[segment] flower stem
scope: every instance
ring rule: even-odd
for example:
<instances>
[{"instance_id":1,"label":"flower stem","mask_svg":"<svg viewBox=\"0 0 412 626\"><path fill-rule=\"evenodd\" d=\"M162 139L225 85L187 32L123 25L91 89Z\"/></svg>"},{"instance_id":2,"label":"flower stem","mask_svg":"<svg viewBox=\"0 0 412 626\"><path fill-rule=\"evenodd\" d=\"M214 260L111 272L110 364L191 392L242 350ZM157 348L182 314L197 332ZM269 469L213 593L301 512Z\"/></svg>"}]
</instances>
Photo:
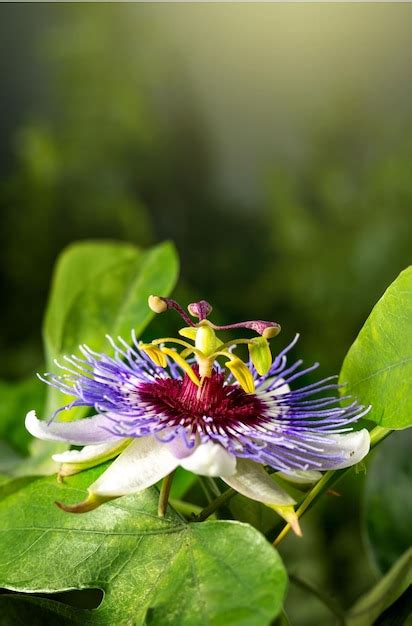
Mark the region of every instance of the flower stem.
<instances>
[{"instance_id":1,"label":"flower stem","mask_svg":"<svg viewBox=\"0 0 412 626\"><path fill-rule=\"evenodd\" d=\"M373 448L389 435L393 431L390 429L384 428L380 426L376 426L370 433L371 444L371 448Z\"/></svg>"},{"instance_id":2,"label":"flower stem","mask_svg":"<svg viewBox=\"0 0 412 626\"><path fill-rule=\"evenodd\" d=\"M323 476L313 487L296 511L297 517L300 518L313 504L317 499L351 469L351 466L342 470L328 470ZM392 430L377 426L370 432L370 443L371 450L390 434ZM286 524L273 543L275 547L281 542L291 529L290 525Z\"/></svg>"},{"instance_id":3,"label":"flower stem","mask_svg":"<svg viewBox=\"0 0 412 626\"><path fill-rule=\"evenodd\" d=\"M208 503L209 505L213 500L213 495L210 489L210 486L206 480L206 477L200 476L200 474L197 478L203 492Z\"/></svg>"},{"instance_id":4,"label":"flower stem","mask_svg":"<svg viewBox=\"0 0 412 626\"><path fill-rule=\"evenodd\" d=\"M336 471L328 470L323 476L313 487L296 511L297 518L300 518L317 498L325 492L329 486L342 476L348 470L340 470L338 477ZM290 524L286 524L273 543L275 547L281 542L291 529Z\"/></svg>"},{"instance_id":5,"label":"flower stem","mask_svg":"<svg viewBox=\"0 0 412 626\"><path fill-rule=\"evenodd\" d=\"M169 498L170 491L175 471L173 471L167 476L163 479L161 488L159 496L158 507L158 517L164 517L166 512Z\"/></svg>"},{"instance_id":6,"label":"flower stem","mask_svg":"<svg viewBox=\"0 0 412 626\"><path fill-rule=\"evenodd\" d=\"M235 490L230 488L224 492L201 511L197 517L196 521L200 522L205 520L211 515L219 508L225 504L236 494Z\"/></svg>"}]
</instances>

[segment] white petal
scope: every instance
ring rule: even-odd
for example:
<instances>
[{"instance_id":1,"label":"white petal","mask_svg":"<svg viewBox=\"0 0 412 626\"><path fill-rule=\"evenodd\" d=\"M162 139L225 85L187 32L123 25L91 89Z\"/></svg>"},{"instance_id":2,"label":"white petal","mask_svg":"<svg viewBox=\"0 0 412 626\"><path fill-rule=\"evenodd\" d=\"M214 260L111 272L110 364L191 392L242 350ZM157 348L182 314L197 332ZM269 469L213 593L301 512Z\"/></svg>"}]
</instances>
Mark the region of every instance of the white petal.
<instances>
[{"instance_id":1,"label":"white petal","mask_svg":"<svg viewBox=\"0 0 412 626\"><path fill-rule=\"evenodd\" d=\"M345 434L327 436L328 444L324 448L327 453L341 457L340 462L326 461L322 465L322 469L340 469L352 466L359 462L368 454L370 447L370 436L367 428L362 430Z\"/></svg>"},{"instance_id":2,"label":"white petal","mask_svg":"<svg viewBox=\"0 0 412 626\"><path fill-rule=\"evenodd\" d=\"M222 477L226 483L241 494L270 506L289 506L295 504L295 500L274 481L261 465L247 459L237 458L236 472L231 477Z\"/></svg>"},{"instance_id":3,"label":"white petal","mask_svg":"<svg viewBox=\"0 0 412 626\"><path fill-rule=\"evenodd\" d=\"M276 475L289 482L299 485L310 485L315 483L319 481L322 476L321 472L314 470L291 470L287 472L277 472Z\"/></svg>"},{"instance_id":4,"label":"white petal","mask_svg":"<svg viewBox=\"0 0 412 626\"><path fill-rule=\"evenodd\" d=\"M154 437L147 436L134 440L98 479L89 489L89 493L101 496L120 496L139 492L159 481L175 469L179 462L168 449L166 445L158 442Z\"/></svg>"},{"instance_id":5,"label":"white petal","mask_svg":"<svg viewBox=\"0 0 412 626\"><path fill-rule=\"evenodd\" d=\"M35 437L44 440L62 441L74 445L78 445L99 444L119 441L119 437L109 433L105 427L107 424L107 418L103 415L99 415L70 422L49 422L37 419L34 409L27 414L25 422L26 429Z\"/></svg>"},{"instance_id":6,"label":"white petal","mask_svg":"<svg viewBox=\"0 0 412 626\"><path fill-rule=\"evenodd\" d=\"M282 395L290 392L290 388L288 384L284 382L283 378L277 378L277 385L274 390L269 393L272 395ZM257 394L264 392L276 379L276 377L271 377L267 379L255 389Z\"/></svg>"},{"instance_id":7,"label":"white petal","mask_svg":"<svg viewBox=\"0 0 412 626\"><path fill-rule=\"evenodd\" d=\"M117 442L85 446L80 450L69 450L62 453L54 454L51 459L58 463L66 463L81 464L93 461L98 461L102 458L111 458L107 455L114 456L118 450L122 449L131 439L124 439Z\"/></svg>"},{"instance_id":8,"label":"white petal","mask_svg":"<svg viewBox=\"0 0 412 626\"><path fill-rule=\"evenodd\" d=\"M182 435L177 435L173 440L166 444L171 452L177 459L181 459L190 456L193 452L195 448L193 447L188 447L188 446Z\"/></svg>"},{"instance_id":9,"label":"white petal","mask_svg":"<svg viewBox=\"0 0 412 626\"><path fill-rule=\"evenodd\" d=\"M290 387L287 383L283 382L283 380L284 379L279 378L277 382L278 384L275 388L273 391L273 395L282 395L290 392ZM284 383L283 384L279 384L282 382Z\"/></svg>"},{"instance_id":10,"label":"white petal","mask_svg":"<svg viewBox=\"0 0 412 626\"><path fill-rule=\"evenodd\" d=\"M180 465L185 469L194 473L206 476L225 477L234 474L236 467L236 457L225 450L222 446L211 441L198 445L190 456L180 460Z\"/></svg>"}]
</instances>

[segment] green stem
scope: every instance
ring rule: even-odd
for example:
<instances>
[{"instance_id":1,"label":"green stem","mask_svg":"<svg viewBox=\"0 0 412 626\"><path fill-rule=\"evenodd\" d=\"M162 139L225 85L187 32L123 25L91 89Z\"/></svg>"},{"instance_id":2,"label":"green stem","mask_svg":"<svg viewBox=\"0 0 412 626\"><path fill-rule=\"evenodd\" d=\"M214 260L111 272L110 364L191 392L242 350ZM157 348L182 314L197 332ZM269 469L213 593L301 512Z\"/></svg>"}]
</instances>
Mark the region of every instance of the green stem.
<instances>
[{"instance_id":1,"label":"green stem","mask_svg":"<svg viewBox=\"0 0 412 626\"><path fill-rule=\"evenodd\" d=\"M214 497L210 490L210 487L206 480L206 477L200 476L198 475L197 477L200 485L202 489L208 503L209 504L213 501Z\"/></svg>"},{"instance_id":2,"label":"green stem","mask_svg":"<svg viewBox=\"0 0 412 626\"><path fill-rule=\"evenodd\" d=\"M202 511L202 507L199 506L192 503L177 499L169 498L169 503L175 510L186 517L190 517L198 514Z\"/></svg>"},{"instance_id":3,"label":"green stem","mask_svg":"<svg viewBox=\"0 0 412 626\"><path fill-rule=\"evenodd\" d=\"M158 507L158 517L164 517L166 512L169 498L170 491L175 471L173 471L167 476L163 479L161 488L159 496Z\"/></svg>"},{"instance_id":4,"label":"green stem","mask_svg":"<svg viewBox=\"0 0 412 626\"><path fill-rule=\"evenodd\" d=\"M327 471L318 482L313 487L296 511L297 518L299 518L307 511L317 498L321 495L345 473L349 470L346 469L344 470L340 470L338 476L336 476L337 472L332 470ZM272 544L276 547L281 542L291 529L290 524L286 524L280 533L276 538Z\"/></svg>"},{"instance_id":5,"label":"green stem","mask_svg":"<svg viewBox=\"0 0 412 626\"><path fill-rule=\"evenodd\" d=\"M205 520L211 515L219 508L225 504L235 495L236 495L236 491L230 488L222 493L219 497L212 501L208 506L203 509L197 517L196 521L200 522Z\"/></svg>"},{"instance_id":6,"label":"green stem","mask_svg":"<svg viewBox=\"0 0 412 626\"><path fill-rule=\"evenodd\" d=\"M351 468L353 466L340 470L328 470L323 476L313 487L296 511L297 517L300 518L314 503L319 497L345 475ZM376 426L370 433L370 446L371 450L390 434L392 430ZM286 524L273 543L275 547L281 542L291 529L290 525Z\"/></svg>"},{"instance_id":7,"label":"green stem","mask_svg":"<svg viewBox=\"0 0 412 626\"><path fill-rule=\"evenodd\" d=\"M292 574L289 574L289 580L297 586L317 597L330 611L337 619L340 626L343 626L345 622L345 618L344 613L339 605L335 601L322 591L314 587L310 584L296 576Z\"/></svg>"},{"instance_id":8,"label":"green stem","mask_svg":"<svg viewBox=\"0 0 412 626\"><path fill-rule=\"evenodd\" d=\"M212 477L208 477L207 480L209 487L215 498L220 496L221 494L221 492L217 484L216 485L216 480Z\"/></svg>"},{"instance_id":9,"label":"green stem","mask_svg":"<svg viewBox=\"0 0 412 626\"><path fill-rule=\"evenodd\" d=\"M371 448L373 448L389 435L391 434L392 430L378 426L377 426L370 432L371 444Z\"/></svg>"}]
</instances>

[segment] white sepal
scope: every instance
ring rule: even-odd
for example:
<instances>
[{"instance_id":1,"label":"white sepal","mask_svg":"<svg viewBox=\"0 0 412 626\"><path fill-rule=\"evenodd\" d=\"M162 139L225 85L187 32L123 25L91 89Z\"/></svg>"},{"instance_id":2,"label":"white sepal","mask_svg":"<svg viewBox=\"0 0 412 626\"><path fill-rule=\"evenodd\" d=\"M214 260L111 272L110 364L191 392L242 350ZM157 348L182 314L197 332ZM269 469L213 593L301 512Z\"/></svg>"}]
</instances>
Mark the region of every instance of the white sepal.
<instances>
[{"instance_id":1,"label":"white sepal","mask_svg":"<svg viewBox=\"0 0 412 626\"><path fill-rule=\"evenodd\" d=\"M290 392L291 390L288 384L282 378L274 377L267 378L262 384L260 384L256 389L257 396L258 395L265 392L268 387L269 387L276 381L277 387L276 385L275 389L269 392L272 395L282 395Z\"/></svg>"},{"instance_id":2,"label":"white sepal","mask_svg":"<svg viewBox=\"0 0 412 626\"><path fill-rule=\"evenodd\" d=\"M240 493L252 499L263 503L269 506L290 506L295 504L295 500L283 489L274 480L264 469L262 465L248 459L237 458L236 472L231 477L222 477L225 482L231 487Z\"/></svg>"},{"instance_id":3,"label":"white sepal","mask_svg":"<svg viewBox=\"0 0 412 626\"><path fill-rule=\"evenodd\" d=\"M166 445L158 442L154 437L148 436L135 439L97 480L89 487L89 493L107 497L113 497L137 493L153 485L170 473L177 467L179 460L173 456Z\"/></svg>"},{"instance_id":4,"label":"white sepal","mask_svg":"<svg viewBox=\"0 0 412 626\"><path fill-rule=\"evenodd\" d=\"M199 475L224 478L233 475L236 469L236 457L228 452L219 444L209 441L197 446L192 454L180 460L180 465L185 469Z\"/></svg>"},{"instance_id":5,"label":"white sepal","mask_svg":"<svg viewBox=\"0 0 412 626\"><path fill-rule=\"evenodd\" d=\"M37 419L34 409L27 414L25 421L25 428L35 437L44 440L62 441L74 445L102 444L109 442L118 442L120 437L108 432L106 428L107 420L105 416L98 414L92 417L68 422L58 422L54 421L50 423L46 421Z\"/></svg>"},{"instance_id":6,"label":"white sepal","mask_svg":"<svg viewBox=\"0 0 412 626\"><path fill-rule=\"evenodd\" d=\"M71 450L52 455L54 461L61 464L59 472L60 477L72 475L84 470L95 466L114 458L120 454L131 441L129 437L114 443L101 444L85 446L80 450Z\"/></svg>"},{"instance_id":7,"label":"white sepal","mask_svg":"<svg viewBox=\"0 0 412 626\"><path fill-rule=\"evenodd\" d=\"M361 430L344 434L330 435L325 438L325 442L324 451L331 455L340 457L342 459L338 462L330 461L325 460L321 469L340 469L352 466L359 462L368 454L370 447L370 435L366 428Z\"/></svg>"},{"instance_id":8,"label":"white sepal","mask_svg":"<svg viewBox=\"0 0 412 626\"><path fill-rule=\"evenodd\" d=\"M290 470L286 472L286 471L277 472L276 475L288 482L298 485L307 486L311 485L319 481L322 476L321 472L314 470Z\"/></svg>"}]
</instances>

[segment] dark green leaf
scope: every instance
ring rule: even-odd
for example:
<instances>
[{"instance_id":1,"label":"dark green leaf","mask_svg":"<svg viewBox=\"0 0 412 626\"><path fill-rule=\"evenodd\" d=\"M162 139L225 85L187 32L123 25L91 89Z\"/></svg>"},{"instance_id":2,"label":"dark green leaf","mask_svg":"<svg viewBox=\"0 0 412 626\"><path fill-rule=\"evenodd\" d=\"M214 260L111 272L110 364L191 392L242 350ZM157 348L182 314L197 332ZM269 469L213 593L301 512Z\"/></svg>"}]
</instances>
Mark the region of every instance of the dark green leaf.
<instances>
[{"instance_id":1,"label":"dark green leaf","mask_svg":"<svg viewBox=\"0 0 412 626\"><path fill-rule=\"evenodd\" d=\"M21 455L27 455L29 450L29 444L32 439L30 435L26 430L24 426L24 419L27 412L36 406L41 412L44 402L46 389L34 375L28 379L17 383L12 383L0 382L0 439L9 444L13 450ZM2 463L1 472L7 469Z\"/></svg>"},{"instance_id":2,"label":"dark green leaf","mask_svg":"<svg viewBox=\"0 0 412 626\"><path fill-rule=\"evenodd\" d=\"M378 617L400 597L408 588L412 581L412 547L398 560L392 568L377 584L373 589L359 599L348 613L346 620L346 626L372 626Z\"/></svg>"},{"instance_id":3,"label":"dark green leaf","mask_svg":"<svg viewBox=\"0 0 412 626\"><path fill-rule=\"evenodd\" d=\"M401 429L412 425L412 397L410 393L410 381L412 377L412 266L401 273L389 287L375 306L345 358L340 378L341 383L347 385L347 390L366 405L373 405L367 418L386 428L393 429Z\"/></svg>"},{"instance_id":4,"label":"dark green leaf","mask_svg":"<svg viewBox=\"0 0 412 626\"><path fill-rule=\"evenodd\" d=\"M291 626L291 624L285 611L283 609L281 613L279 616L272 624L272 626Z\"/></svg>"},{"instance_id":5,"label":"dark green leaf","mask_svg":"<svg viewBox=\"0 0 412 626\"><path fill-rule=\"evenodd\" d=\"M380 615L374 626L412 626L412 586L408 586L410 587L402 594L398 600Z\"/></svg>"},{"instance_id":6,"label":"dark green leaf","mask_svg":"<svg viewBox=\"0 0 412 626\"><path fill-rule=\"evenodd\" d=\"M412 479L412 430L392 433L379 447L368 470L366 478L365 501L365 521L369 547L374 561L382 571L387 571L412 543L412 500L410 496Z\"/></svg>"},{"instance_id":7,"label":"dark green leaf","mask_svg":"<svg viewBox=\"0 0 412 626\"><path fill-rule=\"evenodd\" d=\"M197 476L191 472L187 471L180 467L178 467L176 471L174 476L170 494L170 498L182 499L190 488L194 485L197 480Z\"/></svg>"},{"instance_id":8,"label":"dark green leaf","mask_svg":"<svg viewBox=\"0 0 412 626\"><path fill-rule=\"evenodd\" d=\"M105 595L102 604L96 609L76 609L61 602L23 596L24 601L34 603L37 611L43 611L43 623L99 624L169 626L268 626L280 611L286 584L286 573L278 554L257 530L238 522L222 521L187 524L171 511L163 520L156 515L158 491L154 488L139 495L115 500L90 513L78 515L64 513L53 505L53 500L76 501L84 498L86 486L95 479L101 470L94 469L69 479L66 486L59 484L52 478L41 478L5 498L0 505L0 587L26 593L54 593L72 589L102 589ZM4 598L6 610L4 626L14 626L15 604L20 596Z\"/></svg>"}]
</instances>

